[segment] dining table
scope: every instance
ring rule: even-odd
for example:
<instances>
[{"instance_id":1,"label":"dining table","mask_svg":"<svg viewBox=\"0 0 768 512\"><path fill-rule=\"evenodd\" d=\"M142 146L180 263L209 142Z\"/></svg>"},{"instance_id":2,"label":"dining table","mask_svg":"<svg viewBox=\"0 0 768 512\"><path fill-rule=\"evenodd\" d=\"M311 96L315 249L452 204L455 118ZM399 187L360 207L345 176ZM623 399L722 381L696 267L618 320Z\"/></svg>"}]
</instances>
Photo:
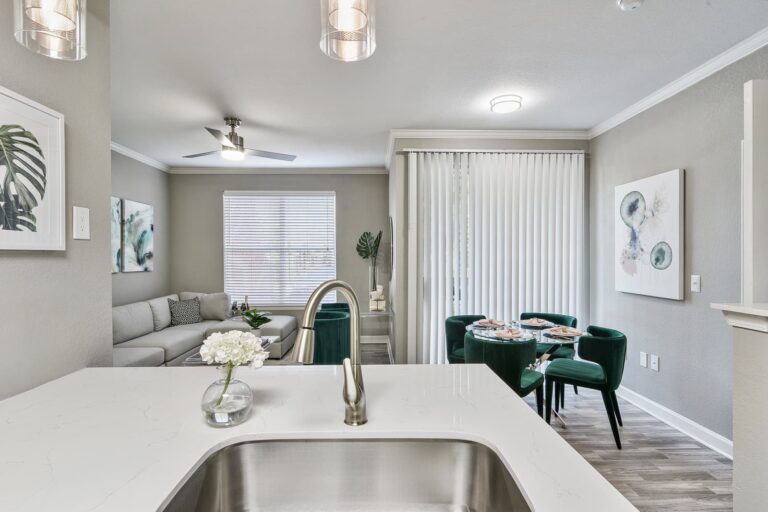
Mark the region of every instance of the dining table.
<instances>
[{"instance_id":1,"label":"dining table","mask_svg":"<svg viewBox=\"0 0 768 512\"><path fill-rule=\"evenodd\" d=\"M479 321L474 322L466 327L466 331L471 331L478 338L498 342L504 342L513 343L535 339L537 343L552 344L547 350L531 364L531 369L540 371L543 364L562 346L575 346L578 342L580 335L571 336L552 334L551 330L559 326L551 322L547 322L540 324L531 323L530 321L518 321L504 322L497 324L488 321L484 324ZM524 334L516 338L502 338L497 336L496 332L512 328L520 330ZM552 407L552 413L564 428L567 424L559 412Z\"/></svg>"}]
</instances>

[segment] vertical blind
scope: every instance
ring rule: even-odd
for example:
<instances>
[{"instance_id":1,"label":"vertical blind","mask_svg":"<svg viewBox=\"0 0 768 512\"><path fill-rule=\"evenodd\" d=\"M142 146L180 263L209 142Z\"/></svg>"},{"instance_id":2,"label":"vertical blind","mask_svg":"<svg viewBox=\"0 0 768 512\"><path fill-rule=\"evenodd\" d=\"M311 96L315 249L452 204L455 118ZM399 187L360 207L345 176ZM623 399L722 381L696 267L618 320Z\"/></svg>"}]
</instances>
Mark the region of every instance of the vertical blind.
<instances>
[{"instance_id":1,"label":"vertical blind","mask_svg":"<svg viewBox=\"0 0 768 512\"><path fill-rule=\"evenodd\" d=\"M223 195L224 217L224 275L225 289L235 301L243 301L247 295L250 304L265 306L303 306L316 287L323 282L336 277L336 205L334 192L295 192L227 191ZM329 293L323 302L335 302L335 293Z\"/></svg>"},{"instance_id":2,"label":"vertical blind","mask_svg":"<svg viewBox=\"0 0 768 512\"><path fill-rule=\"evenodd\" d=\"M516 320L522 312L551 312L582 316L585 292L584 273L584 153L560 153L517 152L513 153L418 153L415 160L418 184L418 210L419 270L421 283L418 328L420 342L416 349L417 362L442 363L447 361L444 322L448 316L464 314L482 314L495 319Z\"/></svg>"}]
</instances>

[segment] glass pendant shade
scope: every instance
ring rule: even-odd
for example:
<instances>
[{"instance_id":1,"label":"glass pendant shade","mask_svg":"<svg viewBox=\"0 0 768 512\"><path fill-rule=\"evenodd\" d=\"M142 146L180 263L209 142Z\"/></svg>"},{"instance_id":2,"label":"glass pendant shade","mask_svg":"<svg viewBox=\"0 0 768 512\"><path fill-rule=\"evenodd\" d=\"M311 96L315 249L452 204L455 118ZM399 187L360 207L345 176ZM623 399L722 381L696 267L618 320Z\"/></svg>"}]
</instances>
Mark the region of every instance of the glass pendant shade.
<instances>
[{"instance_id":1,"label":"glass pendant shade","mask_svg":"<svg viewBox=\"0 0 768 512\"><path fill-rule=\"evenodd\" d=\"M347 62L363 60L371 56L376 49L375 32L374 0L321 0L321 16L322 34L320 42L320 48L328 57Z\"/></svg>"},{"instance_id":2,"label":"glass pendant shade","mask_svg":"<svg viewBox=\"0 0 768 512\"><path fill-rule=\"evenodd\" d=\"M14 0L14 34L17 41L22 45L35 52L52 58L66 60L83 60L86 56L86 0Z\"/></svg>"}]
</instances>

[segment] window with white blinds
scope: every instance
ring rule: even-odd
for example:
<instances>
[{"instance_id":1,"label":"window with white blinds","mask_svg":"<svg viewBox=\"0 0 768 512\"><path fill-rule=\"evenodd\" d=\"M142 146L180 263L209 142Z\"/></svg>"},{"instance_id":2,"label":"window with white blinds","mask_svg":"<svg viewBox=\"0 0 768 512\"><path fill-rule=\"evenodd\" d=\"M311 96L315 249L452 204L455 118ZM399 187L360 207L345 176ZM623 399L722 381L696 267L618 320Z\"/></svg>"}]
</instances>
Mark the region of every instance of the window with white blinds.
<instances>
[{"instance_id":1,"label":"window with white blinds","mask_svg":"<svg viewBox=\"0 0 768 512\"><path fill-rule=\"evenodd\" d=\"M335 192L296 192L226 191L223 198L224 212L224 275L225 289L232 299L241 303L247 295L249 304L260 306L303 306L311 293L321 282L336 278L336 223ZM335 291L327 295L323 302L335 302Z\"/></svg>"}]
</instances>

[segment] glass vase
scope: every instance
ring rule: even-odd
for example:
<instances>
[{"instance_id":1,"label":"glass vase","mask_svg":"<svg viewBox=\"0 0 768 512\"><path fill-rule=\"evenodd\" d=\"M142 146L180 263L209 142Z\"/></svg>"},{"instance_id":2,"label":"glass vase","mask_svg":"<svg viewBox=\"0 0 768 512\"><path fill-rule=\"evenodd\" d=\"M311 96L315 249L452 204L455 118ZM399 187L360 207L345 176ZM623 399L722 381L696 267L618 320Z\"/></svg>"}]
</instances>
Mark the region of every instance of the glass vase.
<instances>
[{"instance_id":1,"label":"glass vase","mask_svg":"<svg viewBox=\"0 0 768 512\"><path fill-rule=\"evenodd\" d=\"M238 425L248 418L252 406L253 396L250 387L245 383L236 379L237 367L226 366L219 366L219 378L207 388L202 397L201 405L204 416L208 424L215 427L226 427Z\"/></svg>"},{"instance_id":2,"label":"glass vase","mask_svg":"<svg viewBox=\"0 0 768 512\"><path fill-rule=\"evenodd\" d=\"M369 280L368 291L373 292L377 291L377 287L379 283L378 269L378 265L372 262L369 266Z\"/></svg>"}]
</instances>

